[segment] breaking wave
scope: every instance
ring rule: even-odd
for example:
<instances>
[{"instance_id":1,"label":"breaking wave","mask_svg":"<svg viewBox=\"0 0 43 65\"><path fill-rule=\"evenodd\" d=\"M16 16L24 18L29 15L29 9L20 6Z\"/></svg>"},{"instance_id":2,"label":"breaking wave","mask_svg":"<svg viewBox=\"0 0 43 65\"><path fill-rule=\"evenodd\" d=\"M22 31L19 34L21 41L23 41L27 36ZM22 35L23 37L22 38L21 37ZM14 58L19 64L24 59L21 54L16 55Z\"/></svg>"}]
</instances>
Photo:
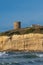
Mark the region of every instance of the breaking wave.
<instances>
[{"instance_id":1,"label":"breaking wave","mask_svg":"<svg viewBox=\"0 0 43 65\"><path fill-rule=\"evenodd\" d=\"M43 57L43 54L36 54L36 56L41 57Z\"/></svg>"},{"instance_id":2,"label":"breaking wave","mask_svg":"<svg viewBox=\"0 0 43 65\"><path fill-rule=\"evenodd\" d=\"M38 65L43 65L43 53L39 53L29 52L0 52L0 65L36 65L34 64ZM41 63L42 64L40 64L40 63Z\"/></svg>"},{"instance_id":3,"label":"breaking wave","mask_svg":"<svg viewBox=\"0 0 43 65\"><path fill-rule=\"evenodd\" d=\"M5 55L7 53L5 52L0 52L0 56Z\"/></svg>"},{"instance_id":4,"label":"breaking wave","mask_svg":"<svg viewBox=\"0 0 43 65\"><path fill-rule=\"evenodd\" d=\"M0 52L0 57L3 56L12 56L20 58L22 57L23 58L32 58L43 57L43 53L34 53L30 52L32 53L26 52Z\"/></svg>"}]
</instances>

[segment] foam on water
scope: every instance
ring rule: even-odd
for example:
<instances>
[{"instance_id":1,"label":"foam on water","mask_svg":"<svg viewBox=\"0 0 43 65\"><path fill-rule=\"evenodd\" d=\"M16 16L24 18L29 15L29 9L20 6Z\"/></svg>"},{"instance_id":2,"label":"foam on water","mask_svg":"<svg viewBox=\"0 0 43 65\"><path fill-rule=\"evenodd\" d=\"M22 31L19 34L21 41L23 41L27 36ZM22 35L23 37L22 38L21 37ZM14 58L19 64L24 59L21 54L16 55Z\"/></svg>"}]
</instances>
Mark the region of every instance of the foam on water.
<instances>
[{"instance_id":1,"label":"foam on water","mask_svg":"<svg viewBox=\"0 0 43 65\"><path fill-rule=\"evenodd\" d=\"M0 52L0 56L5 55L7 53L5 52Z\"/></svg>"},{"instance_id":2,"label":"foam on water","mask_svg":"<svg viewBox=\"0 0 43 65\"><path fill-rule=\"evenodd\" d=\"M43 54L39 53L28 53L20 52L22 53L18 52L20 53L14 52L0 52L0 57L3 56L9 55L10 56L21 57L25 57L32 58L30 57L34 58L39 57L43 57Z\"/></svg>"},{"instance_id":3,"label":"foam on water","mask_svg":"<svg viewBox=\"0 0 43 65\"><path fill-rule=\"evenodd\" d=\"M43 54L36 54L36 56L41 57L43 57Z\"/></svg>"},{"instance_id":4,"label":"foam on water","mask_svg":"<svg viewBox=\"0 0 43 65\"><path fill-rule=\"evenodd\" d=\"M26 52L0 52L0 65L40 65L41 62L41 65L43 65L43 53L36 53L32 52L34 53Z\"/></svg>"}]
</instances>

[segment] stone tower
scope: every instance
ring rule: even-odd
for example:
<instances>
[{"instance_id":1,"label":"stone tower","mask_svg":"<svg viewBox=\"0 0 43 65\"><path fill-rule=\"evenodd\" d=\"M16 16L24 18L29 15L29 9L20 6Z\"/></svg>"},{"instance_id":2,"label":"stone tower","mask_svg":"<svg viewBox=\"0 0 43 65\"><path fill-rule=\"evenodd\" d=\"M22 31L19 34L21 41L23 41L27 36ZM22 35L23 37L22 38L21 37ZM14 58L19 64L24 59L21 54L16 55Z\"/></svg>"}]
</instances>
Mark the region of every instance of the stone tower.
<instances>
[{"instance_id":1,"label":"stone tower","mask_svg":"<svg viewBox=\"0 0 43 65\"><path fill-rule=\"evenodd\" d=\"M20 29L21 27L21 22L19 20L18 22L14 22L14 29Z\"/></svg>"}]
</instances>

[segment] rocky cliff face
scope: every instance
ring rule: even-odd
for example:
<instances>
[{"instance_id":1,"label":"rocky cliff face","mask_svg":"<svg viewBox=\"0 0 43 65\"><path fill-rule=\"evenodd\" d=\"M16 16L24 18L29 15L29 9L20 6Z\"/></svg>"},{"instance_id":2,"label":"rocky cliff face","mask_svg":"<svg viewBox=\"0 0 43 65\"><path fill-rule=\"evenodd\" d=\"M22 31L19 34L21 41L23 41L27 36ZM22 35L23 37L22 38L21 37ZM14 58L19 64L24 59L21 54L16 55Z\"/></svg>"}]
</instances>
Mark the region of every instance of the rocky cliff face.
<instances>
[{"instance_id":1,"label":"rocky cliff face","mask_svg":"<svg viewBox=\"0 0 43 65\"><path fill-rule=\"evenodd\" d=\"M25 51L23 50L30 51L43 51L43 34L35 33L31 33L29 34L17 35L13 35L12 38L11 38L7 36L0 36L0 51L7 50L15 50L13 51L17 50L20 50Z\"/></svg>"}]
</instances>

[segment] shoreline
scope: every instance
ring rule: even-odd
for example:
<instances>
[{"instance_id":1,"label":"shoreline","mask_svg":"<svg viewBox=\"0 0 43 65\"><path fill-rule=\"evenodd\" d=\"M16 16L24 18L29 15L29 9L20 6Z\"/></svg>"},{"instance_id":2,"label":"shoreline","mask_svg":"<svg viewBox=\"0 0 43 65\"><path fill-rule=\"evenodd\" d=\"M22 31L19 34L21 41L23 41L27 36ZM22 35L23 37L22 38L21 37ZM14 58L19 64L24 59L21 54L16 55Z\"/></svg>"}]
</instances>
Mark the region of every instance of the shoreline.
<instances>
[{"instance_id":1,"label":"shoreline","mask_svg":"<svg viewBox=\"0 0 43 65\"><path fill-rule=\"evenodd\" d=\"M30 52L34 53L32 52L37 53L43 53L43 51L34 51L28 50L30 51L18 50L2 50L4 51L0 51L1 52Z\"/></svg>"}]
</instances>

